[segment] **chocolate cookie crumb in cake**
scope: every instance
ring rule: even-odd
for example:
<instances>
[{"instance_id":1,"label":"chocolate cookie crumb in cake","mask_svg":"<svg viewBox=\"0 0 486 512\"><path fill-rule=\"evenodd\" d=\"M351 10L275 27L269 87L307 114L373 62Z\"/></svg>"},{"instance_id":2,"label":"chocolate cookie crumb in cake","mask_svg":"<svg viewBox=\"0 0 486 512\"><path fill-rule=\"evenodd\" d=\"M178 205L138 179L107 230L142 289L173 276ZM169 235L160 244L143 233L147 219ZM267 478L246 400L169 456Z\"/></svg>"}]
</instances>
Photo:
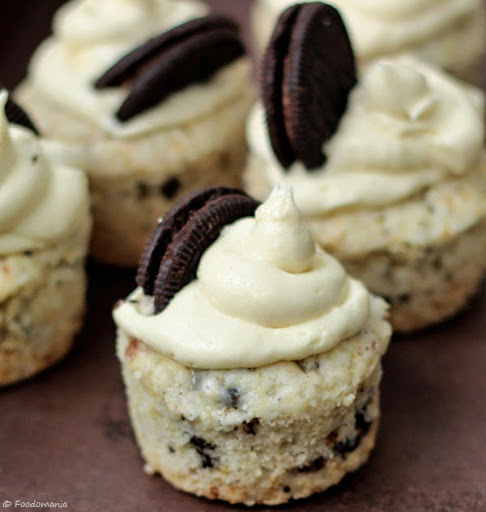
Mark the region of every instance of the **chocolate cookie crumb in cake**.
<instances>
[{"instance_id":1,"label":"chocolate cookie crumb in cake","mask_svg":"<svg viewBox=\"0 0 486 512\"><path fill-rule=\"evenodd\" d=\"M388 344L390 333L385 302L370 295L360 283L349 278L339 264L316 246L293 201L290 189L277 188L263 206L244 194L220 189L204 190L182 201L157 227L141 261L138 277L139 288L115 308L114 317L118 328L117 351L121 363L132 424L149 473L160 473L175 487L200 496L247 504L277 504L325 490L365 463L375 442L379 419L380 360ZM172 256L179 260L161 284L170 283L170 298L154 284L156 273ZM187 236L199 227L217 235L209 240ZM155 307L163 299L165 308Z\"/></svg>"}]
</instances>

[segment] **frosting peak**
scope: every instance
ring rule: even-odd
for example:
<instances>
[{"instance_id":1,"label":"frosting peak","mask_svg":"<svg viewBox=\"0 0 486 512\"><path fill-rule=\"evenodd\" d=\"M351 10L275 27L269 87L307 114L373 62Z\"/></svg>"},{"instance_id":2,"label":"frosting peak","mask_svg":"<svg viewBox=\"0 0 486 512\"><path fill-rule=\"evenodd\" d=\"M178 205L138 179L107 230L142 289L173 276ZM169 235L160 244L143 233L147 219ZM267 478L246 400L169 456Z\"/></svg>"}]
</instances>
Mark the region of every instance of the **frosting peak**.
<instances>
[{"instance_id":1,"label":"frosting peak","mask_svg":"<svg viewBox=\"0 0 486 512\"><path fill-rule=\"evenodd\" d=\"M359 331L369 318L370 296L362 284L348 277L338 262L315 245L296 208L290 187L277 187L265 204L258 209L255 216L244 218L224 228L219 238L206 250L199 263L197 278L177 293L164 311L156 315L152 313L152 299L144 297L142 289L137 289L129 300L115 310L115 318L118 324L132 336L186 365L209 369L218 368L256 367L284 360L297 360L328 350Z\"/></svg>"},{"instance_id":2,"label":"frosting peak","mask_svg":"<svg viewBox=\"0 0 486 512\"><path fill-rule=\"evenodd\" d=\"M367 70L362 84L353 91L347 111L341 122L340 128L328 145L330 167L354 169L375 169L397 171L415 171L440 170L442 176L449 174L465 174L478 158L483 146L484 130L482 108L478 108L476 90L435 68L412 58L404 57L374 63Z\"/></svg>"},{"instance_id":3,"label":"frosting peak","mask_svg":"<svg viewBox=\"0 0 486 512\"><path fill-rule=\"evenodd\" d=\"M198 270L198 278L204 293L215 307L226 314L272 328L282 327L314 318L340 300L346 289L346 276L341 266L317 248L308 228L304 224L296 207L290 187L277 187L266 202L256 212L255 218L243 219L230 227L203 255Z\"/></svg>"},{"instance_id":4,"label":"frosting peak","mask_svg":"<svg viewBox=\"0 0 486 512\"><path fill-rule=\"evenodd\" d=\"M267 201L257 209L255 216L256 222L250 237L249 249L257 258L268 262L272 262L282 270L291 273L300 273L308 271L313 265L316 249L310 230L303 222L301 215L295 203L291 188L280 184L274 190Z\"/></svg>"}]
</instances>

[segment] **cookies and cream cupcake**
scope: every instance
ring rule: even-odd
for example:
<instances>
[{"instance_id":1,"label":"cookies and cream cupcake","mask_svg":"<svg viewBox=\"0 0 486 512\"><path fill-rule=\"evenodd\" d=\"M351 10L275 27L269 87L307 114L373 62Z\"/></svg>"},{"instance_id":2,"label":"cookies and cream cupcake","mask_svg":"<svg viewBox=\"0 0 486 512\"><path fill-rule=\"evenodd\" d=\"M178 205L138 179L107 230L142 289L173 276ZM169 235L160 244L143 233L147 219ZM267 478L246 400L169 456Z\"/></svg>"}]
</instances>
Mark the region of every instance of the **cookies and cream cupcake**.
<instances>
[{"instance_id":1,"label":"cookies and cream cupcake","mask_svg":"<svg viewBox=\"0 0 486 512\"><path fill-rule=\"evenodd\" d=\"M410 54L439 66L465 80L475 83L483 83L486 45L486 9L483 0L333 0L328 3L339 9L345 20L351 35L360 67L365 68L373 61L380 58L387 58L405 54ZM253 31L259 48L263 50L270 37L275 23L280 13L296 2L292 0L256 0L253 15Z\"/></svg>"},{"instance_id":2,"label":"cookies and cream cupcake","mask_svg":"<svg viewBox=\"0 0 486 512\"><path fill-rule=\"evenodd\" d=\"M188 0L72 0L60 9L54 18L53 33L36 51L31 61L27 78L16 93L30 111L44 134L57 142L57 153L86 169L90 179L94 217L93 255L98 261L127 266L135 266L157 218L188 191L212 184L238 185L246 154L244 123L254 96L249 80L250 68L236 25L228 19L208 14L203 2Z\"/></svg>"},{"instance_id":3,"label":"cookies and cream cupcake","mask_svg":"<svg viewBox=\"0 0 486 512\"><path fill-rule=\"evenodd\" d=\"M362 284L349 277L339 263L317 246L296 207L289 187L280 187L262 206L235 189L206 189L185 199L160 222L142 259L137 280L140 287L117 306L113 314L118 328L117 351L122 367L131 419L148 473L160 473L175 487L200 496L247 504L277 504L325 490L365 463L375 443L379 419L379 384L381 376L381 358L388 345L391 332L385 301L370 295Z\"/></svg>"},{"instance_id":4,"label":"cookies and cream cupcake","mask_svg":"<svg viewBox=\"0 0 486 512\"><path fill-rule=\"evenodd\" d=\"M246 188L255 198L264 199L276 184L282 182L292 186L298 207L312 228L318 242L341 261L345 268L374 292L387 298L392 304L392 324L397 331L409 331L436 323L456 313L478 288L486 267L486 161L484 145L484 96L481 91L463 83L432 66L409 57L377 61L368 68L358 84L355 75L351 47L337 11L323 3L293 6L281 16L264 58L262 72L262 99L250 115L247 132L251 155L245 176Z\"/></svg>"},{"instance_id":5,"label":"cookies and cream cupcake","mask_svg":"<svg viewBox=\"0 0 486 512\"><path fill-rule=\"evenodd\" d=\"M12 100L8 100L8 94L4 89L0 94L0 386L10 384L29 377L54 364L68 352L81 325L85 299L85 279L84 262L90 230L89 199L87 180L81 170L51 162L46 155L43 140L35 134L35 128L27 116Z\"/></svg>"}]
</instances>

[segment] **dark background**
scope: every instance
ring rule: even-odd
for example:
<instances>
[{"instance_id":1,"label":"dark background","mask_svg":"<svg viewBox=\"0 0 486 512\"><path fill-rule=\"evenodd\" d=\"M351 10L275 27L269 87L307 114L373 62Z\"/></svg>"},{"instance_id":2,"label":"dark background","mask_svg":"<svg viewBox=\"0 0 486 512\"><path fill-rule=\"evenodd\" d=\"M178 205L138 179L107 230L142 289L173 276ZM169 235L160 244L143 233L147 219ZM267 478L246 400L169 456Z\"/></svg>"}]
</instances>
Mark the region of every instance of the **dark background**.
<instances>
[{"instance_id":1,"label":"dark background","mask_svg":"<svg viewBox=\"0 0 486 512\"><path fill-rule=\"evenodd\" d=\"M235 509L220 502L213 503L177 492L158 477L144 476L142 461L132 435L118 365L114 353L115 330L110 317L112 305L134 287L133 273L89 265L90 284L87 321L75 349L62 364L31 381L0 391L0 511L4 500L66 501L70 512L149 512L219 512ZM457 318L423 334L394 340L384 361L383 416L379 442L367 466L326 493L278 508L285 511L308 512L478 512L486 510L486 414L484 397L486 386L486 342L485 330L486 296L484 292ZM50 17L61 0L0 0L0 80L12 88L22 76L30 53L49 31ZM245 19L250 2L241 0L210 1L221 12L232 13L241 20ZM260 506L259 511L272 509Z\"/></svg>"}]
</instances>

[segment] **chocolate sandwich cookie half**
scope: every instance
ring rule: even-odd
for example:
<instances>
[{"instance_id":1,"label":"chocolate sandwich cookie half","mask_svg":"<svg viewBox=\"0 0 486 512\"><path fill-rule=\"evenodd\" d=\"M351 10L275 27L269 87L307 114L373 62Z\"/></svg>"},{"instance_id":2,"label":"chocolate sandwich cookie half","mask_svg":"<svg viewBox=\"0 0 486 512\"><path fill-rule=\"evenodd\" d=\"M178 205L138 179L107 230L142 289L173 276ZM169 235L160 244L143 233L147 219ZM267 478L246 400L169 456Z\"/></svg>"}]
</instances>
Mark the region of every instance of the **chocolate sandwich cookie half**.
<instances>
[{"instance_id":1,"label":"chocolate sandwich cookie half","mask_svg":"<svg viewBox=\"0 0 486 512\"><path fill-rule=\"evenodd\" d=\"M317 247L296 206L290 188L277 188L263 205L238 190L220 188L203 190L182 200L160 221L142 257L137 278L138 288L114 309L114 318L118 328L117 353L121 363L133 428L149 473L159 473L175 487L200 496L234 503L275 505L325 490L365 463L374 445L379 421L379 385L381 377L381 357L389 344L390 332L386 302L369 294L362 284L350 278L337 261Z\"/></svg>"},{"instance_id":2,"label":"chocolate sandwich cookie half","mask_svg":"<svg viewBox=\"0 0 486 512\"><path fill-rule=\"evenodd\" d=\"M158 217L191 191L213 185L238 186L246 155L244 125L254 94L250 81L250 65L237 25L228 18L208 14L204 3L190 0L166 0L158 2L141 2L137 0L109 0L111 8L96 0L71 0L56 13L53 35L40 46L33 57L27 78L17 91L17 95L28 108L41 132L56 142L51 144L54 158L67 158L87 171L90 180L94 217L92 257L105 263L135 267ZM84 31L86 17L90 20L88 32Z\"/></svg>"},{"instance_id":3,"label":"chocolate sandwich cookie half","mask_svg":"<svg viewBox=\"0 0 486 512\"><path fill-rule=\"evenodd\" d=\"M275 154L286 169L298 159L309 169L320 167L326 160L322 145L333 135L346 107L349 92L357 82L353 51L346 30L338 12L329 5L316 2L305 4L296 4L283 13L268 45L261 64L261 93L266 112L268 131ZM323 87L327 93L322 93Z\"/></svg>"}]
</instances>

